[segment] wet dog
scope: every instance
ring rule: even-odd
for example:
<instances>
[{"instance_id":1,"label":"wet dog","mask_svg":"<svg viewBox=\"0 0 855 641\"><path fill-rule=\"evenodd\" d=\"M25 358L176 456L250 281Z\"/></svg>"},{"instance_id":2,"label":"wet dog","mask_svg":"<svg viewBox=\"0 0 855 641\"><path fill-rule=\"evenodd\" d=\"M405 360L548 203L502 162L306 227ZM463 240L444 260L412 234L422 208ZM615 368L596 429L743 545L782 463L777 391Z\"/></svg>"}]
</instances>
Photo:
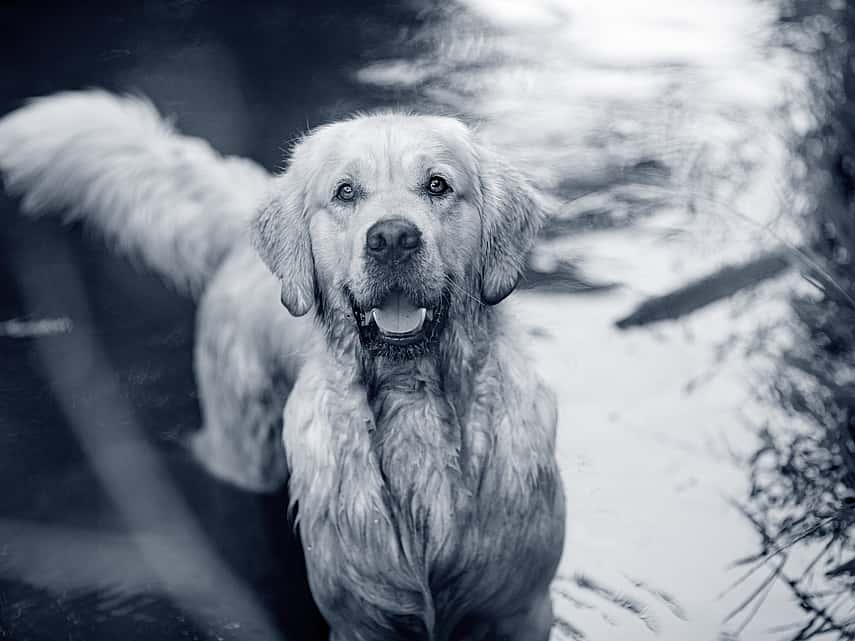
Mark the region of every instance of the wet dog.
<instances>
[{"instance_id":1,"label":"wet dog","mask_svg":"<svg viewBox=\"0 0 855 641\"><path fill-rule=\"evenodd\" d=\"M456 119L388 113L360 116L315 129L294 146L286 172L274 179L247 160L220 157L203 142L177 135L145 101L86 91L41 99L0 120L0 167L10 190L23 195L22 208L33 213L61 209L98 227L120 249L136 255L199 300L195 362L205 426L192 442L196 454L214 473L255 489L272 489L287 480L298 518L312 592L336 639L502 639L544 641L553 621L548 588L562 552L564 528L563 492L554 456L556 414L553 396L532 372L499 303L514 290L543 215L530 185L469 129Z\"/></svg>"}]
</instances>

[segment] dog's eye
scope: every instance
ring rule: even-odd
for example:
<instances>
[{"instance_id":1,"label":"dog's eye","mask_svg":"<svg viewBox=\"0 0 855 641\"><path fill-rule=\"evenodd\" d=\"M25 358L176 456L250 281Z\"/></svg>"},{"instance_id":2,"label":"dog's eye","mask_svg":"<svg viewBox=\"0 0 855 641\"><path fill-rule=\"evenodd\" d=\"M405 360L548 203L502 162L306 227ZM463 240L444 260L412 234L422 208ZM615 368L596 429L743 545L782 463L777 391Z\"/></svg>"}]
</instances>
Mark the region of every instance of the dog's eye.
<instances>
[{"instance_id":1,"label":"dog's eye","mask_svg":"<svg viewBox=\"0 0 855 641\"><path fill-rule=\"evenodd\" d=\"M336 198L343 201L352 201L355 195L355 190L353 186L349 183L344 183L337 188L336 194Z\"/></svg>"},{"instance_id":2,"label":"dog's eye","mask_svg":"<svg viewBox=\"0 0 855 641\"><path fill-rule=\"evenodd\" d=\"M452 190L445 179L439 176L432 176L427 183L427 189L431 195L442 195Z\"/></svg>"}]
</instances>

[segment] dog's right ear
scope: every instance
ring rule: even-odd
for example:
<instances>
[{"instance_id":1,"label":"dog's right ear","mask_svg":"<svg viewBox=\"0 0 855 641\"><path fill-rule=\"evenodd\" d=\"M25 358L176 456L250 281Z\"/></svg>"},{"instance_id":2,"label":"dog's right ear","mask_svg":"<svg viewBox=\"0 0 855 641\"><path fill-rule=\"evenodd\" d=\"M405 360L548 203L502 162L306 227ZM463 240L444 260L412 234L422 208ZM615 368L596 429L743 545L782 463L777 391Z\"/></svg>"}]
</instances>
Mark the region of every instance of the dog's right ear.
<instances>
[{"instance_id":1,"label":"dog's right ear","mask_svg":"<svg viewBox=\"0 0 855 641\"><path fill-rule=\"evenodd\" d=\"M282 284L281 301L293 316L302 316L312 308L315 286L314 266L305 205L304 191L292 168L275 181L271 194L260 210L252 226L252 243L269 269L278 276Z\"/></svg>"}]
</instances>

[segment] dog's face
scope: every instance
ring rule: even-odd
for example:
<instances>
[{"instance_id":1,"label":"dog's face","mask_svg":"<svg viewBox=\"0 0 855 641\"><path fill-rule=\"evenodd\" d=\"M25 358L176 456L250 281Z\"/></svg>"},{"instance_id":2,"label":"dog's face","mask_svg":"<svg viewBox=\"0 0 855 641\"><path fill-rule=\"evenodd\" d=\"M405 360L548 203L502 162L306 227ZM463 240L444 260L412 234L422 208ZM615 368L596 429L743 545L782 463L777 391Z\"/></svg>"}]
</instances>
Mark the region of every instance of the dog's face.
<instances>
[{"instance_id":1,"label":"dog's face","mask_svg":"<svg viewBox=\"0 0 855 641\"><path fill-rule=\"evenodd\" d=\"M512 291L520 276L526 254L542 217L524 180L476 142L470 129L452 118L385 114L361 117L319 128L296 146L287 172L279 178L272 196L255 221L254 242L263 259L282 282L282 302L293 315L303 315L316 303L323 323L352 322L368 352L403 359L429 350L468 297L484 304L496 304Z\"/></svg>"}]
</instances>

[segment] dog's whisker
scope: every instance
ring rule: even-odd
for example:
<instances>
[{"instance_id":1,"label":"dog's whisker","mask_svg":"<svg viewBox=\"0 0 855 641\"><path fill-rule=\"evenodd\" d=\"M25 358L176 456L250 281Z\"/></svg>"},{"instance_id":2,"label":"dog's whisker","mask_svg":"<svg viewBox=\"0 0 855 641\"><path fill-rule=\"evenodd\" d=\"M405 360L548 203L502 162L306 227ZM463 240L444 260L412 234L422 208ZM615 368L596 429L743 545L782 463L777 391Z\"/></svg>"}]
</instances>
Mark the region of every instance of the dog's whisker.
<instances>
[{"instance_id":1,"label":"dog's whisker","mask_svg":"<svg viewBox=\"0 0 855 641\"><path fill-rule=\"evenodd\" d=\"M482 301L463 288L457 283L447 275L445 275L444 278L447 283L453 288L457 290L459 293L477 303L480 305Z\"/></svg>"}]
</instances>

